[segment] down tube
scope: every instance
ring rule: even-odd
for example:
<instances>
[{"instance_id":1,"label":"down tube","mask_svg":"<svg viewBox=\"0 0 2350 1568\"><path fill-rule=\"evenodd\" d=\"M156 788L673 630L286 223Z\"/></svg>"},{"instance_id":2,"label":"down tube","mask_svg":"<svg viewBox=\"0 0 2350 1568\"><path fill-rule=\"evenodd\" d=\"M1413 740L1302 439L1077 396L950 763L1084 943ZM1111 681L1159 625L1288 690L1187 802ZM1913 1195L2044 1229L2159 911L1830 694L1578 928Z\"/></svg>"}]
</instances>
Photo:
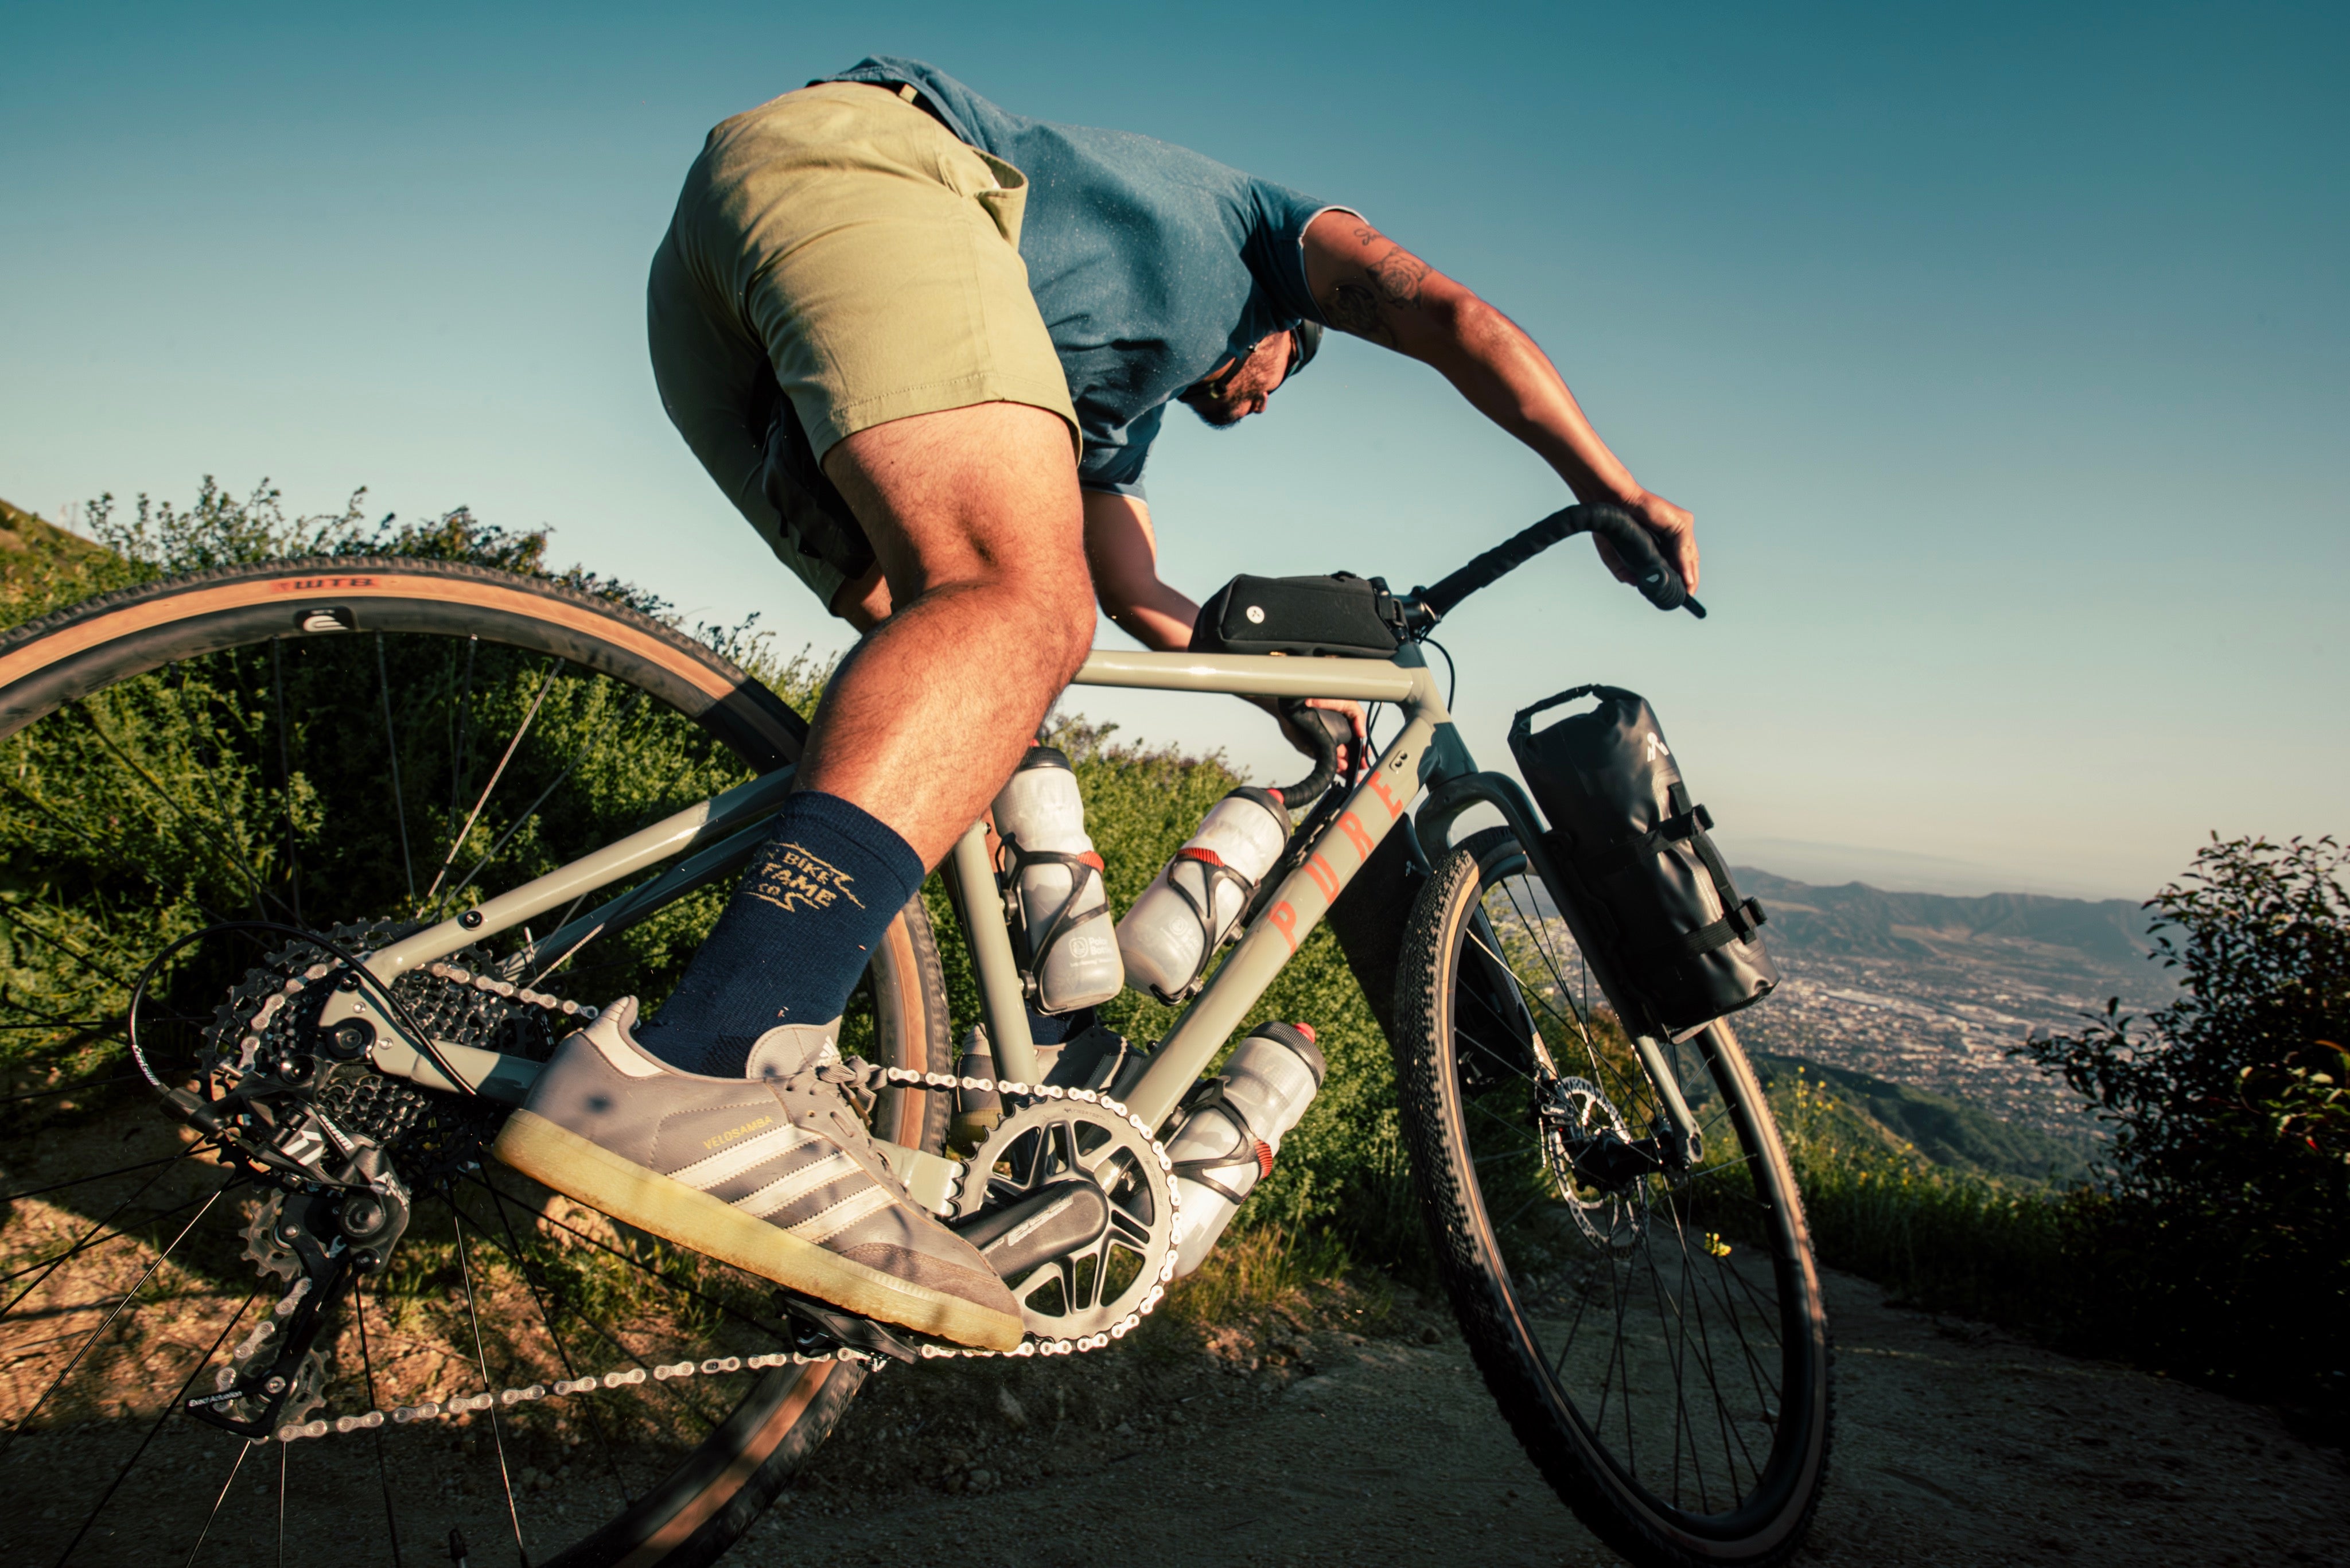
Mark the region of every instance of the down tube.
<instances>
[{"instance_id":1,"label":"down tube","mask_svg":"<svg viewBox=\"0 0 2350 1568\"><path fill-rule=\"evenodd\" d=\"M1421 762L1443 710L1416 714L1356 790L1305 864L1280 885L1271 901L1198 999L1184 1012L1127 1103L1150 1127L1163 1130L1164 1123L1220 1049L1416 797L1420 786Z\"/></svg>"}]
</instances>

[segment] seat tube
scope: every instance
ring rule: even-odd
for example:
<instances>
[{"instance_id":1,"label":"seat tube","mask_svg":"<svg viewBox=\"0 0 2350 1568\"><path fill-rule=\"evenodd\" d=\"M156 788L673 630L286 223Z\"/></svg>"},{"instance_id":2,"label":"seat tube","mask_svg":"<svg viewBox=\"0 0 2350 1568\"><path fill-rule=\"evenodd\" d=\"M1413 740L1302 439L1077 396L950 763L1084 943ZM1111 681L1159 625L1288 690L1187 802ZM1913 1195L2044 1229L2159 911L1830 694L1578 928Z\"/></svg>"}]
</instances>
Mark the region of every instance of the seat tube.
<instances>
[{"instance_id":1,"label":"seat tube","mask_svg":"<svg viewBox=\"0 0 2350 1568\"><path fill-rule=\"evenodd\" d=\"M987 850L985 826L975 823L957 842L943 870L953 879L999 1075L1013 1081L1033 1085L1037 1082L1037 1061L1017 963L1012 948L1003 903Z\"/></svg>"}]
</instances>

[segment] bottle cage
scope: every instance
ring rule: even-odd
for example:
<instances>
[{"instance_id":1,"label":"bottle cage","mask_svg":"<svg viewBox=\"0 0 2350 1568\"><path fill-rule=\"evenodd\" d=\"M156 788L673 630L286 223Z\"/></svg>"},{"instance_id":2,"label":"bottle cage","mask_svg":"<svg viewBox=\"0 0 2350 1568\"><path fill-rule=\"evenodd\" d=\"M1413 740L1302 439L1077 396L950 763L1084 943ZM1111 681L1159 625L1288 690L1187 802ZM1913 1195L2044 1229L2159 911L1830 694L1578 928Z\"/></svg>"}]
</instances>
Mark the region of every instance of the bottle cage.
<instances>
[{"instance_id":1,"label":"bottle cage","mask_svg":"<svg viewBox=\"0 0 2350 1568\"><path fill-rule=\"evenodd\" d=\"M1213 917L1216 888L1220 882L1229 882L1241 891L1241 913L1244 916L1259 885L1223 861L1212 849L1185 846L1168 867L1168 884L1191 908L1201 927L1202 940L1200 956L1185 983L1170 993L1150 988L1162 1002L1172 1004L1187 999L1199 990L1210 962L1222 945ZM1187 861L1202 867L1202 901L1175 877L1175 871Z\"/></svg>"},{"instance_id":2,"label":"bottle cage","mask_svg":"<svg viewBox=\"0 0 2350 1568\"><path fill-rule=\"evenodd\" d=\"M1229 1077L1219 1075L1203 1080L1188 1102L1186 1120L1211 1112L1222 1114L1240 1135L1244 1148L1253 1153L1177 1161L1170 1167L1173 1177L1186 1178L1240 1205L1248 1195L1234 1190L1208 1172L1237 1165L1253 1157L1258 1167L1260 1180L1270 1175L1274 1165L1273 1148L1255 1134L1241 1106L1226 1095Z\"/></svg>"},{"instance_id":3,"label":"bottle cage","mask_svg":"<svg viewBox=\"0 0 2350 1568\"><path fill-rule=\"evenodd\" d=\"M1033 1000L1041 1001L1041 973L1056 943L1076 925L1076 908L1091 884L1100 879L1105 866L1097 852L1031 851L1020 846L1014 835L1001 835L997 866L1000 887L1009 896L1022 900L1021 945L1026 950L1023 973L1024 987ZM1035 864L1058 864L1069 871L1072 884L1067 897L1039 929L1017 886L1021 871Z\"/></svg>"}]
</instances>

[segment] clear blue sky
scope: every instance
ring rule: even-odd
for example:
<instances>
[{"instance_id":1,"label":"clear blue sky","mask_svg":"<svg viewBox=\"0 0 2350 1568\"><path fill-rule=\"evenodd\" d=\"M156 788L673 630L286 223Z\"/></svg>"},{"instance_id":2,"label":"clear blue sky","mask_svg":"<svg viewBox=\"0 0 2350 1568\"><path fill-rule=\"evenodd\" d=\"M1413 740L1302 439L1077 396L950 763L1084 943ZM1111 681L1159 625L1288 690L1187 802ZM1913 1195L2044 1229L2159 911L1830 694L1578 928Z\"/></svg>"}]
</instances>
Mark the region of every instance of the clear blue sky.
<instances>
[{"instance_id":1,"label":"clear blue sky","mask_svg":"<svg viewBox=\"0 0 2350 1568\"><path fill-rule=\"evenodd\" d=\"M842 640L710 486L657 407L641 338L643 269L707 126L869 51L927 57L1018 111L1147 131L1351 206L1503 306L1545 345L1635 473L1700 516L1711 621L1650 613L1572 545L1465 609L1452 633L1470 743L1497 764L1510 710L1575 681L1606 679L1649 694L1735 857L1800 877L2140 897L2184 867L2204 834L2350 829L2350 528L2349 28L2339 7L1104 5L166 6L14 2L0 22L0 494L49 515L100 492L187 498L205 472L237 489L273 476L298 507L326 511L363 483L375 508L556 526L556 550L723 619L758 609L789 645ZM1350 570L1419 582L1563 502L1555 479L1420 369L1347 340L1235 435L1171 420L1149 479L1170 577L1201 596L1232 573ZM1207 701L1078 694L1087 711L1288 772L1265 722Z\"/></svg>"}]
</instances>

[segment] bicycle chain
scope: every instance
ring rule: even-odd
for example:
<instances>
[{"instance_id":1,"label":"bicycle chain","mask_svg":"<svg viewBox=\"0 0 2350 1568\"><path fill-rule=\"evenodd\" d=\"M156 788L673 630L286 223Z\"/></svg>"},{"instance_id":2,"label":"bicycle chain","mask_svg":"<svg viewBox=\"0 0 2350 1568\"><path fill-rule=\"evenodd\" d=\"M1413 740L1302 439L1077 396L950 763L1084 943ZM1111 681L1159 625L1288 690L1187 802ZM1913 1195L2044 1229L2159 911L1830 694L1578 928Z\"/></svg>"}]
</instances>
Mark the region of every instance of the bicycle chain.
<instances>
[{"instance_id":1,"label":"bicycle chain","mask_svg":"<svg viewBox=\"0 0 2350 1568\"><path fill-rule=\"evenodd\" d=\"M639 1366L545 1385L537 1383L417 1405L287 1424L273 1434L277 1441L287 1442L452 1417L565 1396L643 1386L649 1370ZM1162 1171L1172 1172L1172 1158L1144 1121L1106 1093L1046 1085L1037 1085L889 1066L871 1073L877 1083L938 1092L992 1090L1007 1101L1078 1100L1123 1118L1147 1140ZM1134 1310L1110 1328L1076 1338L1045 1339L1032 1335L1009 1353L922 1344L918 1352L924 1360L1016 1358L1089 1353L1135 1331L1164 1297L1177 1258L1172 1249L1160 1264L1159 1280ZM785 1352L656 1364L649 1373L653 1381L839 1361L878 1369L889 1358L845 1345L827 1353ZM422 966L419 973L499 998L593 1023L600 1010L441 961ZM321 961L287 979L264 1006L257 1022L265 1031L272 1014L338 966ZM249 1057L263 1043L251 1036L239 1042Z\"/></svg>"}]
</instances>

